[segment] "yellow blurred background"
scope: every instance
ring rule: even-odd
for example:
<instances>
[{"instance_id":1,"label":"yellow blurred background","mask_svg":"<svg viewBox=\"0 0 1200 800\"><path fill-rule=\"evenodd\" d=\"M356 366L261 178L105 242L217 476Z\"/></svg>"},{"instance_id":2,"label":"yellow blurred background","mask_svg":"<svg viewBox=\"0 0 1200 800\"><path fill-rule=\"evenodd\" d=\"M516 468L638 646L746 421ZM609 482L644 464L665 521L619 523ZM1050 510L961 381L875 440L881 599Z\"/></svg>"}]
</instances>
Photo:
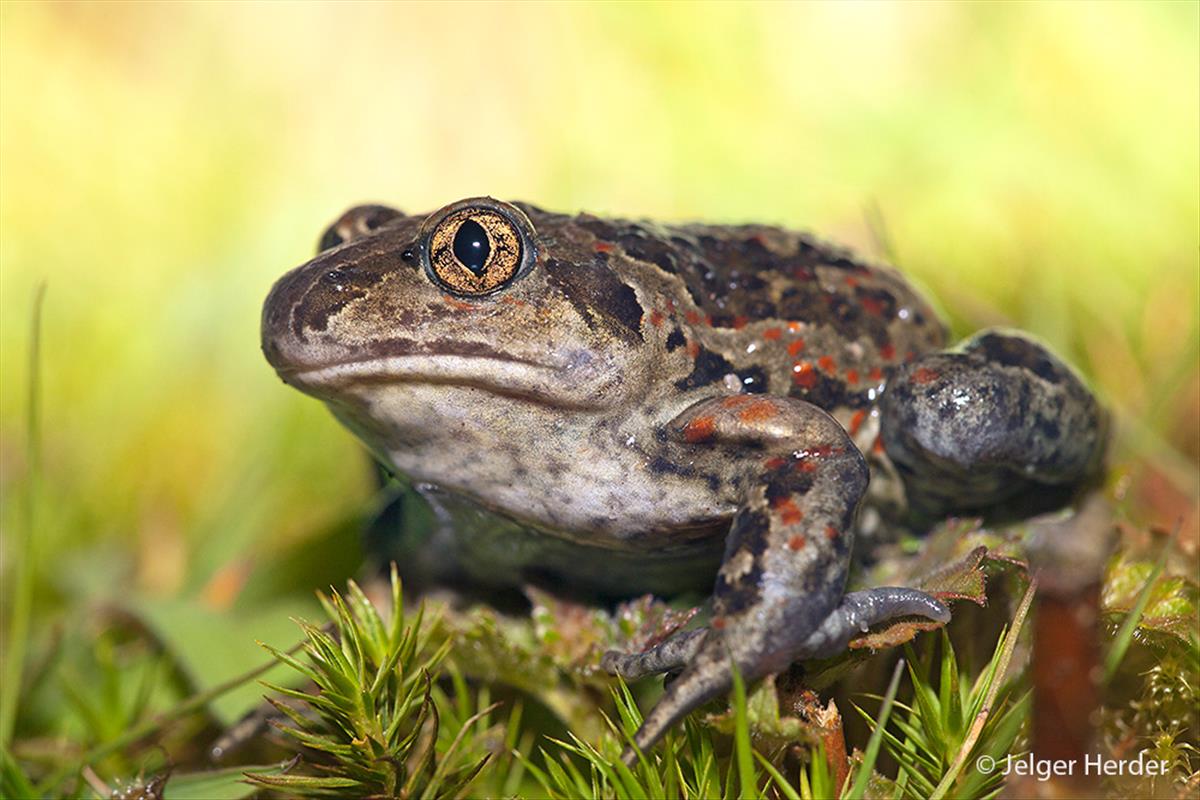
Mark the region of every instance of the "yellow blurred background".
<instances>
[{"instance_id":1,"label":"yellow blurred background","mask_svg":"<svg viewBox=\"0 0 1200 800\"><path fill-rule=\"evenodd\" d=\"M197 597L220 609L315 531L363 508L372 486L360 449L317 404L280 384L257 349L259 306L274 278L311 255L321 229L348 205L379 200L416 213L477 193L526 200L554 209L676 219L774 222L806 228L892 258L932 292L960 335L983 325L1012 324L1043 336L1084 370L1120 415L1124 461L1152 464L1165 486L1194 507L1197 475L1197 300L1200 199L1200 27L1196 3L894 4L282 4L272 3L0 4L0 459L8 530L24 475L25 362L34 286L47 282L43 347L44 514L38 530L39 609L87 593L135 592L150 597Z\"/></svg>"}]
</instances>

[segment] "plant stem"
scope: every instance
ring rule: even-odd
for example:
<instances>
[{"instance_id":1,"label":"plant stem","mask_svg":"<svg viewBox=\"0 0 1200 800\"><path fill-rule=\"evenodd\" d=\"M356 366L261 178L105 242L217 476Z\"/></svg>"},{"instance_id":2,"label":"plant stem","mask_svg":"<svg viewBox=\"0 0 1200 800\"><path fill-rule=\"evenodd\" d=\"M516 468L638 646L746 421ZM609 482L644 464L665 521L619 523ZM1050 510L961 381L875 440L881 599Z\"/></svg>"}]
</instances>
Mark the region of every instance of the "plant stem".
<instances>
[{"instance_id":1,"label":"plant stem","mask_svg":"<svg viewBox=\"0 0 1200 800\"><path fill-rule=\"evenodd\" d=\"M44 281L35 288L32 313L28 359L28 390L26 415L27 437L26 448L27 472L24 514L18 537L16 552L9 555L16 575L9 628L9 641L3 671L4 679L0 694L0 748L8 748L14 730L20 690L23 680L23 667L32 607L33 581L36 565L32 552L41 472L40 417L40 373L41 323L46 287Z\"/></svg>"}]
</instances>

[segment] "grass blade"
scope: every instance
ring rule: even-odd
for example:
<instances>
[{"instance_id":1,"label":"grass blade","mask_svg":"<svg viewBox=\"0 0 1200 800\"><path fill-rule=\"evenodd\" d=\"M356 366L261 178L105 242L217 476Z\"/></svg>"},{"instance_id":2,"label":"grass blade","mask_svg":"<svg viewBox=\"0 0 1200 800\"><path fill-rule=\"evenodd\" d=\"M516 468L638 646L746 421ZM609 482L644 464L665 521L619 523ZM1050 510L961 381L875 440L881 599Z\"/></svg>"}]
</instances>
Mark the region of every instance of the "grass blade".
<instances>
[{"instance_id":1,"label":"grass blade","mask_svg":"<svg viewBox=\"0 0 1200 800\"><path fill-rule=\"evenodd\" d=\"M755 752L754 754L760 764L774 782L779 792L787 800L801 800L800 796L791 784L771 763L766 757L759 753Z\"/></svg>"},{"instance_id":2,"label":"grass blade","mask_svg":"<svg viewBox=\"0 0 1200 800\"><path fill-rule=\"evenodd\" d=\"M6 747L0 747L0 792L0 796L9 797L38 797L37 791Z\"/></svg>"},{"instance_id":3,"label":"grass blade","mask_svg":"<svg viewBox=\"0 0 1200 800\"><path fill-rule=\"evenodd\" d=\"M903 670L906 663L901 659L896 665L881 707L879 715L854 781L846 797L857 800L864 798L883 739L883 732L887 724Z\"/></svg>"},{"instance_id":4,"label":"grass blade","mask_svg":"<svg viewBox=\"0 0 1200 800\"><path fill-rule=\"evenodd\" d=\"M752 798L758 795L755 778L753 752L750 740L745 685L736 664L731 661L733 685L733 697L735 717L735 752L741 798Z\"/></svg>"},{"instance_id":5,"label":"grass blade","mask_svg":"<svg viewBox=\"0 0 1200 800\"><path fill-rule=\"evenodd\" d=\"M1164 570L1168 556L1181 530L1182 520L1176 526L1168 541L1164 543L1160 556L1138 595L1134 605L1127 614L1116 634L1105 660L1103 682L1105 686L1111 682L1133 639L1138 624L1141 620L1149 601L1154 586Z\"/></svg>"}]
</instances>

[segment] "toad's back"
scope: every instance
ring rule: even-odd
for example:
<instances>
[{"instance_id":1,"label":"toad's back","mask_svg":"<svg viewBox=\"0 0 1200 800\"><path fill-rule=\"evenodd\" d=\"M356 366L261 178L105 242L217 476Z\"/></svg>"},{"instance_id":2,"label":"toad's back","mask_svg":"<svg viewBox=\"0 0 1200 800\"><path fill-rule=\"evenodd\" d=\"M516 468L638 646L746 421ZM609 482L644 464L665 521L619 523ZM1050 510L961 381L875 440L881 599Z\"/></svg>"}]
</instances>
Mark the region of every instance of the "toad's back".
<instances>
[{"instance_id":1,"label":"toad's back","mask_svg":"<svg viewBox=\"0 0 1200 800\"><path fill-rule=\"evenodd\" d=\"M540 231L553 232L560 263L594 263L594 269L607 269L628 285L638 286L645 323L665 330L667 351L679 350L691 358L687 372L678 376L673 386L682 393L736 377L739 392L789 394L831 411L862 410L875 402L892 367L945 344L945 329L927 302L893 269L872 264L839 247L798 232L762 225L675 225L552 214L530 206L522 206Z\"/></svg>"}]
</instances>

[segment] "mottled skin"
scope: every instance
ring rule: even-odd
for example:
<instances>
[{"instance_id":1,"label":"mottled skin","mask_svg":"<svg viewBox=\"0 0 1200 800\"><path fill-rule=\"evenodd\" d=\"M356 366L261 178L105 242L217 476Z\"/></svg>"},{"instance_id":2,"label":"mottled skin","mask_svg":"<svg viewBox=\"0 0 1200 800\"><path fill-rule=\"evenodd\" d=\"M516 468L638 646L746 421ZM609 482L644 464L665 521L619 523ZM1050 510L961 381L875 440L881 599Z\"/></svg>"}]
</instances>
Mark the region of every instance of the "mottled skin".
<instances>
[{"instance_id":1,"label":"mottled skin","mask_svg":"<svg viewBox=\"0 0 1200 800\"><path fill-rule=\"evenodd\" d=\"M768 226L664 225L552 213L477 197L425 217L372 205L352 209L325 233L318 257L281 278L265 302L262 349L284 381L322 400L392 470L417 486L435 516L434 530L411 565L414 570L501 587L544 578L607 597L712 587L713 616L708 628L678 635L644 654L605 656L605 667L628 676L682 670L636 736L638 747L649 748L683 715L731 686L731 658L746 679L756 680L800 658L836 653L855 632L897 615L949 618L943 605L918 591L890 588L843 594L854 531L867 523L990 508L1019 494L1077 486L1098 468L1104 444L1103 413L1078 378L1042 346L1018 334L988 331L947 353L945 327L900 274L799 233ZM455 295L431 265L431 231L462 209L503 214L521 231L523 265L513 280L484 296ZM873 472L869 512L857 516Z\"/></svg>"}]
</instances>

